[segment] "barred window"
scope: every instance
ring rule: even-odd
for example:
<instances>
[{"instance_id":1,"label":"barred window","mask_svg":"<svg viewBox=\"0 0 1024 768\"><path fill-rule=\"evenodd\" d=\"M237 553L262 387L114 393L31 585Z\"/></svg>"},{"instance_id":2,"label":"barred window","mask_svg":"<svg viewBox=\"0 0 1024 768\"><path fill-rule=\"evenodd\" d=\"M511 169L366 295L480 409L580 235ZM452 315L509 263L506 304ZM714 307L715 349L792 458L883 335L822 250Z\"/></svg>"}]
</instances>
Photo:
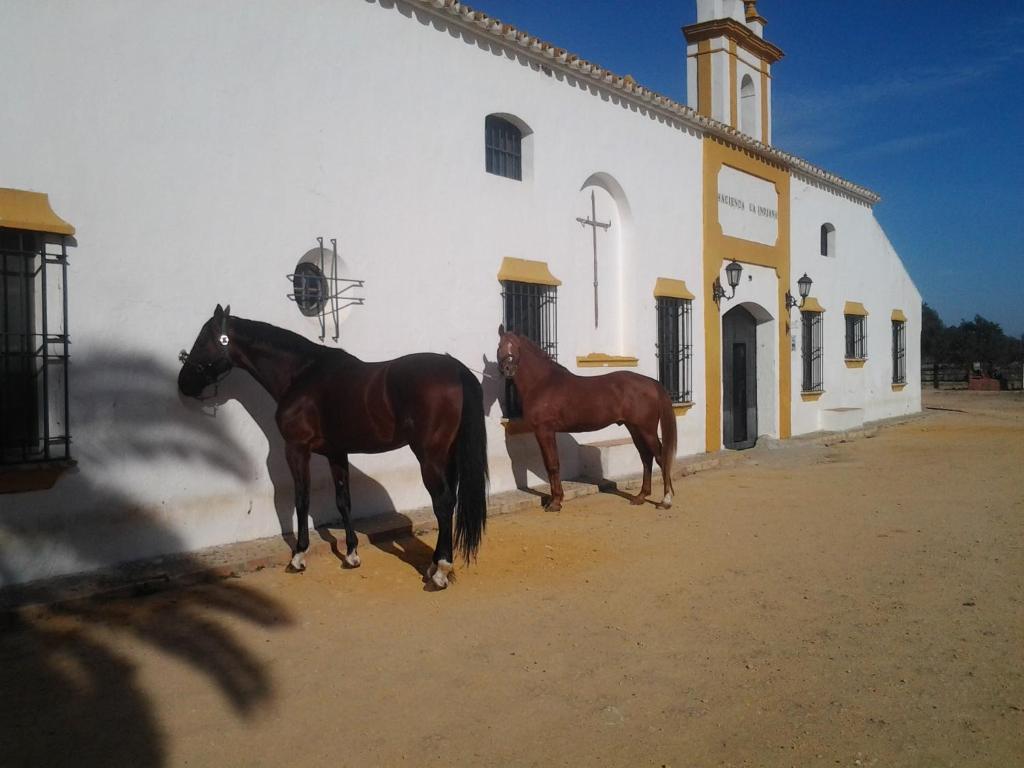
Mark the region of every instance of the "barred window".
<instances>
[{"instance_id":1,"label":"barred window","mask_svg":"<svg viewBox=\"0 0 1024 768\"><path fill-rule=\"evenodd\" d=\"M892 339L893 383L898 384L906 384L906 341L905 328L906 322L895 320L892 323Z\"/></svg>"},{"instance_id":2,"label":"barred window","mask_svg":"<svg viewBox=\"0 0 1024 768\"><path fill-rule=\"evenodd\" d=\"M849 315L845 315L846 329L846 358L853 360L861 360L866 359L866 341L864 323L865 318L861 315Z\"/></svg>"},{"instance_id":3,"label":"barred window","mask_svg":"<svg viewBox=\"0 0 1024 768\"><path fill-rule=\"evenodd\" d=\"M674 403L692 402L692 300L660 296L656 298L657 316L657 352L660 383L665 387Z\"/></svg>"},{"instance_id":4,"label":"barred window","mask_svg":"<svg viewBox=\"0 0 1024 768\"><path fill-rule=\"evenodd\" d=\"M486 172L515 180L522 180L522 131L510 121L495 115L488 115L485 121Z\"/></svg>"},{"instance_id":5,"label":"barred window","mask_svg":"<svg viewBox=\"0 0 1024 768\"><path fill-rule=\"evenodd\" d=\"M535 343L553 360L557 361L557 286L507 280L502 282L503 289L504 325L507 330L523 335ZM506 380L506 417L515 418L522 415L522 408L512 380Z\"/></svg>"},{"instance_id":6,"label":"barred window","mask_svg":"<svg viewBox=\"0 0 1024 768\"><path fill-rule=\"evenodd\" d=\"M827 257L836 257L836 228L830 223L823 223L820 229L820 255Z\"/></svg>"},{"instance_id":7,"label":"barred window","mask_svg":"<svg viewBox=\"0 0 1024 768\"><path fill-rule=\"evenodd\" d=\"M0 227L0 275L3 301L0 316L0 463L6 465L70 460L70 436L68 432L68 393L67 389L68 353L66 276L67 272L66 242L64 236Z\"/></svg>"},{"instance_id":8,"label":"barred window","mask_svg":"<svg viewBox=\"0 0 1024 768\"><path fill-rule=\"evenodd\" d=\"M823 392L823 348L822 313L814 311L805 311L801 313L802 331L802 392Z\"/></svg>"}]
</instances>

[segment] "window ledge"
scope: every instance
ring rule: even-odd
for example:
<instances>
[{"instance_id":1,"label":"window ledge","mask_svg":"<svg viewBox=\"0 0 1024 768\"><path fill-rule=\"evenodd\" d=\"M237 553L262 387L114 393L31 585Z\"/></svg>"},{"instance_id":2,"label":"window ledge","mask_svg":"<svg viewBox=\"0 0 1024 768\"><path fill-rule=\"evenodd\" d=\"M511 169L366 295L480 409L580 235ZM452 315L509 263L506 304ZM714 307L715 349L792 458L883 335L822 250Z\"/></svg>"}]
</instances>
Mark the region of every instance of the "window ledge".
<instances>
[{"instance_id":1,"label":"window ledge","mask_svg":"<svg viewBox=\"0 0 1024 768\"><path fill-rule=\"evenodd\" d=\"M576 363L577 367L634 367L638 366L638 358L633 356L613 355L602 353L591 353L585 356L576 356Z\"/></svg>"},{"instance_id":2,"label":"window ledge","mask_svg":"<svg viewBox=\"0 0 1024 768\"><path fill-rule=\"evenodd\" d=\"M844 361L847 368L863 368L868 358L846 358Z\"/></svg>"},{"instance_id":3,"label":"window ledge","mask_svg":"<svg viewBox=\"0 0 1024 768\"><path fill-rule=\"evenodd\" d=\"M902 383L892 383L892 391L897 392L901 391L906 388L907 384L906 381Z\"/></svg>"},{"instance_id":4,"label":"window ledge","mask_svg":"<svg viewBox=\"0 0 1024 768\"><path fill-rule=\"evenodd\" d=\"M63 460L40 463L8 465L0 466L0 493L19 493L51 489L63 473L77 464L74 459Z\"/></svg>"},{"instance_id":5,"label":"window ledge","mask_svg":"<svg viewBox=\"0 0 1024 768\"><path fill-rule=\"evenodd\" d=\"M694 405L694 401L686 401L688 402L673 403L673 410L677 416L681 415L685 415Z\"/></svg>"},{"instance_id":6,"label":"window ledge","mask_svg":"<svg viewBox=\"0 0 1024 768\"><path fill-rule=\"evenodd\" d=\"M819 400L826 392L823 390L814 390L810 391L801 391L801 399L806 402L810 402Z\"/></svg>"}]
</instances>

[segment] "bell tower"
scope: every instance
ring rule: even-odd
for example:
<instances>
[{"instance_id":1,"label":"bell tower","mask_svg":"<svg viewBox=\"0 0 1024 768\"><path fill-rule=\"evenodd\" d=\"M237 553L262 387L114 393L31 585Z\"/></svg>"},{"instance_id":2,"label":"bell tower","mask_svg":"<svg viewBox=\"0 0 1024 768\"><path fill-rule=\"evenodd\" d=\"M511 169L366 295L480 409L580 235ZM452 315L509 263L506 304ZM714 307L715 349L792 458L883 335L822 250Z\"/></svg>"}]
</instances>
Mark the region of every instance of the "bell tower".
<instances>
[{"instance_id":1,"label":"bell tower","mask_svg":"<svg viewBox=\"0 0 1024 768\"><path fill-rule=\"evenodd\" d=\"M767 22L756 9L757 0L696 0L697 22L682 29L687 42L687 104L700 113L730 126L769 146L772 140L771 67L785 55L781 50L764 39L763 34Z\"/></svg>"}]
</instances>

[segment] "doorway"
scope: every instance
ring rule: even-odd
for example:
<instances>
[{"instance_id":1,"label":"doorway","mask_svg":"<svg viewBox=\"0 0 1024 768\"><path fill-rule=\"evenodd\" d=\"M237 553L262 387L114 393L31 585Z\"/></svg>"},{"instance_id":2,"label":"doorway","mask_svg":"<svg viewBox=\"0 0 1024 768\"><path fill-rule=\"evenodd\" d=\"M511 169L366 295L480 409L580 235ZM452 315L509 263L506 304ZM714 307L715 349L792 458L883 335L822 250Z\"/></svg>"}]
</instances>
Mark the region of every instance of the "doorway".
<instances>
[{"instance_id":1,"label":"doorway","mask_svg":"<svg viewBox=\"0 0 1024 768\"><path fill-rule=\"evenodd\" d=\"M723 403L723 443L726 448L738 450L754 447L758 434L757 415L757 357L756 318L746 309L740 305L726 313L722 318Z\"/></svg>"}]
</instances>

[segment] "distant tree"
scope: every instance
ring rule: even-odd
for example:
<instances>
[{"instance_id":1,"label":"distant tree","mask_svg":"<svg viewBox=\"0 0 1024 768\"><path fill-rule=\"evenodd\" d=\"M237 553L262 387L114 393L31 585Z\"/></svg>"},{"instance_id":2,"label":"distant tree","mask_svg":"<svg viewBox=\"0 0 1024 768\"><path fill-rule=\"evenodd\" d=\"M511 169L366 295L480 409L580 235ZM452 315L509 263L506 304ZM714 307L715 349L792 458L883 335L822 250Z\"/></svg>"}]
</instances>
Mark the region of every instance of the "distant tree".
<instances>
[{"instance_id":1,"label":"distant tree","mask_svg":"<svg viewBox=\"0 0 1024 768\"><path fill-rule=\"evenodd\" d=\"M922 358L929 361L944 362L948 346L947 329L941 318L935 309L924 303L922 307L921 350Z\"/></svg>"},{"instance_id":2,"label":"distant tree","mask_svg":"<svg viewBox=\"0 0 1024 768\"><path fill-rule=\"evenodd\" d=\"M983 372L990 374L998 367L1006 365L1012 361L1018 344L1004 333L1000 325L976 314L972 321L962 321L956 329L949 329L949 357L955 362L968 366L979 363Z\"/></svg>"}]
</instances>

